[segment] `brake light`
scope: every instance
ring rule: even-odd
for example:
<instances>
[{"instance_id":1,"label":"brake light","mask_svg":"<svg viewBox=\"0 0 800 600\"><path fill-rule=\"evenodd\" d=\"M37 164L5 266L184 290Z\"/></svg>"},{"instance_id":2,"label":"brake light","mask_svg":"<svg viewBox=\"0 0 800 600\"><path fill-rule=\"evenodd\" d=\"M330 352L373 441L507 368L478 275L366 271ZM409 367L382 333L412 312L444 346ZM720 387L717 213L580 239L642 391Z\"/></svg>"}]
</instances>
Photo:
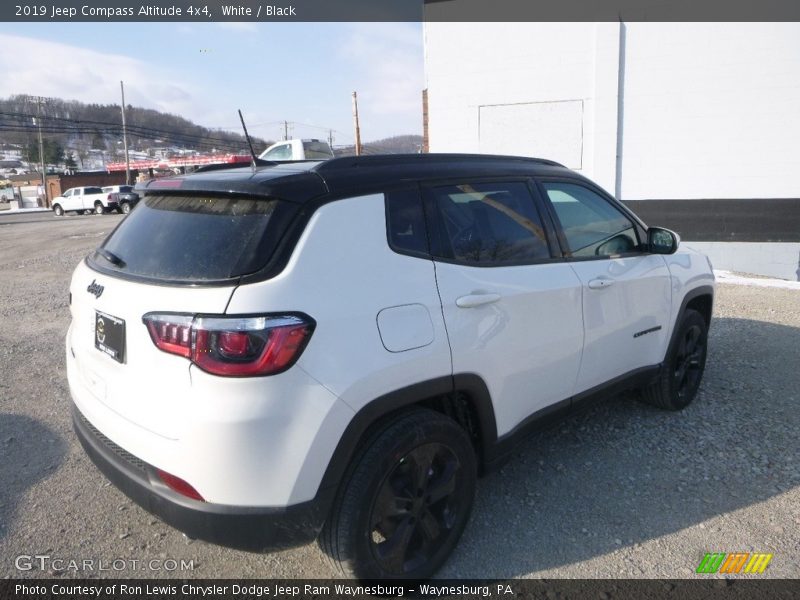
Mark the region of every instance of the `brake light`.
<instances>
[{"instance_id":1,"label":"brake light","mask_svg":"<svg viewBox=\"0 0 800 600\"><path fill-rule=\"evenodd\" d=\"M177 315L145 315L144 321L148 328L151 338L158 348L164 351L189 358L191 357L191 328L194 317Z\"/></svg>"},{"instance_id":2,"label":"brake light","mask_svg":"<svg viewBox=\"0 0 800 600\"><path fill-rule=\"evenodd\" d=\"M216 375L242 377L272 375L283 371L292 366L304 349L314 329L315 321L304 315L285 315L248 317L200 316L148 313L143 320L155 345L163 351L188 358L202 370Z\"/></svg>"}]
</instances>

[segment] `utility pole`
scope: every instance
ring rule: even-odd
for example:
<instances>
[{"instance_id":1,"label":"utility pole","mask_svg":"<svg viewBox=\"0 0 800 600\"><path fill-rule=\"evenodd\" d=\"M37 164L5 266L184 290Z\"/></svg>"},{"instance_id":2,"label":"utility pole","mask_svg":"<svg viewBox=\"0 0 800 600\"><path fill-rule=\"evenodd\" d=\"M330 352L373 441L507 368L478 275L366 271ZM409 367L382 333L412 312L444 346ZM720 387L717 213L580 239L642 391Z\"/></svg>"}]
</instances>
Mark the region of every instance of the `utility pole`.
<instances>
[{"instance_id":1,"label":"utility pole","mask_svg":"<svg viewBox=\"0 0 800 600\"><path fill-rule=\"evenodd\" d=\"M286 121L284 121L284 141L285 141L289 139L288 134L288 122Z\"/></svg>"},{"instance_id":2,"label":"utility pole","mask_svg":"<svg viewBox=\"0 0 800 600\"><path fill-rule=\"evenodd\" d=\"M121 107L124 149L126 166L126 185L130 185L130 164L128 146L127 138L125 105L124 86L123 82L120 81L122 106Z\"/></svg>"},{"instance_id":3,"label":"utility pole","mask_svg":"<svg viewBox=\"0 0 800 600\"><path fill-rule=\"evenodd\" d=\"M329 130L328 138L328 142L331 149L332 149L334 140L333 135L333 129Z\"/></svg>"},{"instance_id":4,"label":"utility pole","mask_svg":"<svg viewBox=\"0 0 800 600\"><path fill-rule=\"evenodd\" d=\"M352 94L353 111L355 134L355 152L357 156L361 155L362 150L360 134L360 129L358 113L357 94L356 90Z\"/></svg>"},{"instance_id":5,"label":"utility pole","mask_svg":"<svg viewBox=\"0 0 800 600\"><path fill-rule=\"evenodd\" d=\"M36 122L38 130L38 138L40 158L41 180L42 189L44 196L45 207L49 207L48 197L46 185L46 176L44 152L41 125L41 111L43 98L39 96L37 99L37 115Z\"/></svg>"}]
</instances>

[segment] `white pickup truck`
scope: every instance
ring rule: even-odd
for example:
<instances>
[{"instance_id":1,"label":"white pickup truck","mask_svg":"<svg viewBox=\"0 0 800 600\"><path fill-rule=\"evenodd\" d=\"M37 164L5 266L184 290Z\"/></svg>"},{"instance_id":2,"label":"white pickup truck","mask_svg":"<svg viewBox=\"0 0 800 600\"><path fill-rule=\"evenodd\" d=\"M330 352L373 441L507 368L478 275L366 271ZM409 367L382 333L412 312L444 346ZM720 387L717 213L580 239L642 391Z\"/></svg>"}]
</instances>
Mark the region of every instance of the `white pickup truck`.
<instances>
[{"instance_id":1,"label":"white pickup truck","mask_svg":"<svg viewBox=\"0 0 800 600\"><path fill-rule=\"evenodd\" d=\"M293 139L275 143L268 147L258 158L275 162L301 160L325 160L334 158L334 154L328 142L323 140L315 139Z\"/></svg>"},{"instance_id":2,"label":"white pickup truck","mask_svg":"<svg viewBox=\"0 0 800 600\"><path fill-rule=\"evenodd\" d=\"M61 196L54 199L52 207L56 216L63 216L65 212L73 211L79 214L85 212L92 211L99 215L110 210L118 208L116 200L111 199L111 195L103 191L101 187L90 187L78 187L69 189Z\"/></svg>"}]
</instances>

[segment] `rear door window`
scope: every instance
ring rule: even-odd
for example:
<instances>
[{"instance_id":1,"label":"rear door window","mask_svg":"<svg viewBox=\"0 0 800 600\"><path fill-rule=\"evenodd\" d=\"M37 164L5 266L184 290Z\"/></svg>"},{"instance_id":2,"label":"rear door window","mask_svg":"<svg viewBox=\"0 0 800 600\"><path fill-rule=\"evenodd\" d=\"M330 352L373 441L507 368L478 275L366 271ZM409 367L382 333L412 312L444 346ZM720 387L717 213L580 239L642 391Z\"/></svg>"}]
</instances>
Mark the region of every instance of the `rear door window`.
<instances>
[{"instance_id":1,"label":"rear door window","mask_svg":"<svg viewBox=\"0 0 800 600\"><path fill-rule=\"evenodd\" d=\"M84 194L101 194L103 193L103 189L99 187L87 187L85 188L84 189Z\"/></svg>"},{"instance_id":2,"label":"rear door window","mask_svg":"<svg viewBox=\"0 0 800 600\"><path fill-rule=\"evenodd\" d=\"M93 266L105 271L114 271L124 276L174 282L205 282L227 280L256 271L267 263L289 220L296 210L295 205L282 201L265 199L172 195L146 196L90 259Z\"/></svg>"},{"instance_id":3,"label":"rear door window","mask_svg":"<svg viewBox=\"0 0 800 600\"><path fill-rule=\"evenodd\" d=\"M524 181L491 183L469 183L429 188L426 192L429 214L433 221L430 228L432 232L432 251L436 257L460 263L484 266L496 266L531 263L551 258L545 231L528 186Z\"/></svg>"}]
</instances>

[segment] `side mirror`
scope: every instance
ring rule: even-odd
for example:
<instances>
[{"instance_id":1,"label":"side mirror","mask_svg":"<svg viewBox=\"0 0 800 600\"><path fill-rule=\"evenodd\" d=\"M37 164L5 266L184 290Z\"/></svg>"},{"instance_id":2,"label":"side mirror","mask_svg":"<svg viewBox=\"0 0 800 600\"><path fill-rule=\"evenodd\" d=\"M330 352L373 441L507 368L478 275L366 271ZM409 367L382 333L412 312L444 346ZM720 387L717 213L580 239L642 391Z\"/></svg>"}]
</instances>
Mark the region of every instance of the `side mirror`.
<instances>
[{"instance_id":1,"label":"side mirror","mask_svg":"<svg viewBox=\"0 0 800 600\"><path fill-rule=\"evenodd\" d=\"M680 241L678 234L668 229L656 227L649 227L647 233L648 252L656 254L672 254L677 251Z\"/></svg>"}]
</instances>

